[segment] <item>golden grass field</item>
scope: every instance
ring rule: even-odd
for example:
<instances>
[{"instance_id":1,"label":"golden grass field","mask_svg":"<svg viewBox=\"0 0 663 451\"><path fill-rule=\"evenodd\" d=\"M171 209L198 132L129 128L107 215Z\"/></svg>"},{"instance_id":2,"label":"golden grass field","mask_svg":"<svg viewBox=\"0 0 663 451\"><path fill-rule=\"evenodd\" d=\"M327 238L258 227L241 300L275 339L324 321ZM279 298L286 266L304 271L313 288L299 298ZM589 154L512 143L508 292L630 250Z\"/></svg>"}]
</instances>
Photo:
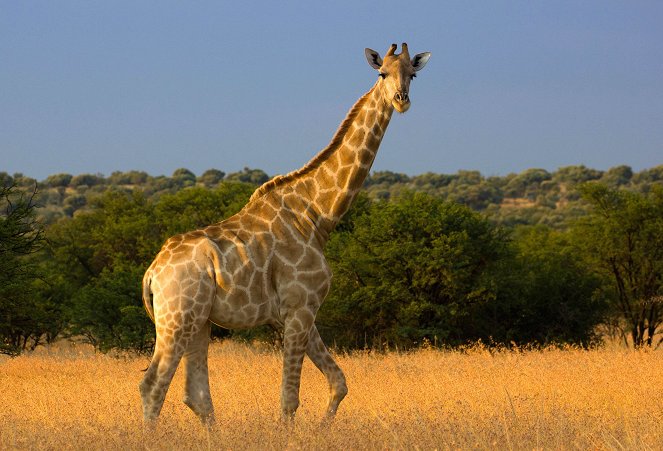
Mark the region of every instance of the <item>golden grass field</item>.
<instances>
[{"instance_id":1,"label":"golden grass field","mask_svg":"<svg viewBox=\"0 0 663 451\"><path fill-rule=\"evenodd\" d=\"M12 359L0 358L0 450L21 449L423 449L663 449L663 351L634 351L615 347L596 350L558 349L490 352L481 347L458 351L421 350L409 353L354 353L337 357L346 374L350 391L331 427L319 427L326 402L327 384L309 360L305 362L301 391L301 405L293 428L282 426L279 421L280 356L277 352L231 342L213 343L210 353L210 376L218 426L208 433L181 401L184 381L179 370L168 394L156 433L143 432L138 384L149 359L142 357L119 358L96 354L83 346L62 345Z\"/></svg>"}]
</instances>

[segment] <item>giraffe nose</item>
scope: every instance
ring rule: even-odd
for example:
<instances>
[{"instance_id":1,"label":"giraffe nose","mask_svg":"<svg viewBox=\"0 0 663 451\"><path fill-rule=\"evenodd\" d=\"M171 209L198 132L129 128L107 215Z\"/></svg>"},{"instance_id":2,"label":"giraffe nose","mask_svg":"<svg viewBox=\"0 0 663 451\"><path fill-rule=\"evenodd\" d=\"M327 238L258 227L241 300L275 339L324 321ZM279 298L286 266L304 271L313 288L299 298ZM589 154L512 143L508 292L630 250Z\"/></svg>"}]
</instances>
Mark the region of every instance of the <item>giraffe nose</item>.
<instances>
[{"instance_id":1,"label":"giraffe nose","mask_svg":"<svg viewBox=\"0 0 663 451\"><path fill-rule=\"evenodd\" d=\"M409 97L407 92L403 91L396 92L394 99L399 102L404 103L409 101Z\"/></svg>"}]
</instances>

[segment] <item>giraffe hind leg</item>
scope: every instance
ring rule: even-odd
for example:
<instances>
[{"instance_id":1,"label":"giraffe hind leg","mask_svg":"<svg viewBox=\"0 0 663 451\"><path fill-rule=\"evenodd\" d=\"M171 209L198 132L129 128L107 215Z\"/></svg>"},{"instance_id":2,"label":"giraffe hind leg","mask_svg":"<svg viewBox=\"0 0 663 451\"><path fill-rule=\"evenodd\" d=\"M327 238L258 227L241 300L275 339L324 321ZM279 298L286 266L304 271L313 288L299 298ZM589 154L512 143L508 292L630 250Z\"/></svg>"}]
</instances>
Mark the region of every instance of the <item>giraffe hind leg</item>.
<instances>
[{"instance_id":1,"label":"giraffe hind leg","mask_svg":"<svg viewBox=\"0 0 663 451\"><path fill-rule=\"evenodd\" d=\"M211 325L208 321L193 338L184 354L185 374L185 390L183 402L196 414L204 425L209 426L214 425L214 414L209 385L208 358L208 350Z\"/></svg>"},{"instance_id":2,"label":"giraffe hind leg","mask_svg":"<svg viewBox=\"0 0 663 451\"><path fill-rule=\"evenodd\" d=\"M139 386L142 400L144 420L146 424L153 424L159 415L164 402L167 391L178 364L182 356L183 352L179 347L173 347L157 342L152 360Z\"/></svg>"},{"instance_id":3,"label":"giraffe hind leg","mask_svg":"<svg viewBox=\"0 0 663 451\"><path fill-rule=\"evenodd\" d=\"M142 399L144 420L148 424L152 424L158 417L162 407L173 376L180 361L195 338L203 334L202 330L209 331L207 323L208 308L197 314L192 310L182 312L181 306L190 301L190 297L180 295L168 302L166 311L171 312L167 316L159 308L155 308L155 320L157 336L156 346L152 360L139 386ZM158 305L159 299L155 295L155 307ZM201 363L200 359L193 357L194 362ZM205 364L207 355L205 350Z\"/></svg>"}]
</instances>

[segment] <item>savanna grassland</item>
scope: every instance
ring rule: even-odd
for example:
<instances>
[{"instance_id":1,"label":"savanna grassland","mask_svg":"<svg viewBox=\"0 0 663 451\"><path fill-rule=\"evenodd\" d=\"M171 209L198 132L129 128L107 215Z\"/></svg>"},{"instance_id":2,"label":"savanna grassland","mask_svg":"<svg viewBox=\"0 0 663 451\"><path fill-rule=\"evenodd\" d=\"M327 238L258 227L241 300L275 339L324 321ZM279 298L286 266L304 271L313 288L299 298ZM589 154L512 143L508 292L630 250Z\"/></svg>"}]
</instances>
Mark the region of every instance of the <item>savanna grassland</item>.
<instances>
[{"instance_id":1,"label":"savanna grassland","mask_svg":"<svg viewBox=\"0 0 663 451\"><path fill-rule=\"evenodd\" d=\"M575 449L660 449L663 445L663 351L631 351L615 347L586 351L572 348L497 352L478 347L457 351L425 349L407 353L357 353L336 356L347 375L350 392L331 427L319 427L327 392L325 381L309 361L305 362L302 380L301 404L294 427L290 429L279 424L279 384L281 365L279 352L225 341L211 345L210 374L218 427L208 433L180 400L184 383L180 370L173 380L156 433L145 433L142 428L140 400L137 387L148 361L145 357L114 357L93 353L86 348L70 345L48 348L35 353L0 360L0 449L375 449Z\"/></svg>"}]
</instances>

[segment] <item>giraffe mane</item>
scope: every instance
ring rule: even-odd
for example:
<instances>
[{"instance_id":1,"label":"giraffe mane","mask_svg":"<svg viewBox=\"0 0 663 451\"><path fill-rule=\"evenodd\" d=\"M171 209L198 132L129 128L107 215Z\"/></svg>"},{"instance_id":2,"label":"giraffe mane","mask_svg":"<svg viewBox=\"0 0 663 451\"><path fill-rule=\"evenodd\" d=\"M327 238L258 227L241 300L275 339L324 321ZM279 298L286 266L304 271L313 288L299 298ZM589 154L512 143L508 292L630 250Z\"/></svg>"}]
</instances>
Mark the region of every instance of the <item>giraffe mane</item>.
<instances>
[{"instance_id":1,"label":"giraffe mane","mask_svg":"<svg viewBox=\"0 0 663 451\"><path fill-rule=\"evenodd\" d=\"M377 84L374 87L362 96L352 107L345 118L340 125L328 146L322 150L305 165L299 169L291 172L285 175L278 175L266 182L256 189L250 198L249 203L260 198L266 194L299 178L307 174L316 169L334 153L341 145L344 137L369 97L376 88Z\"/></svg>"}]
</instances>

